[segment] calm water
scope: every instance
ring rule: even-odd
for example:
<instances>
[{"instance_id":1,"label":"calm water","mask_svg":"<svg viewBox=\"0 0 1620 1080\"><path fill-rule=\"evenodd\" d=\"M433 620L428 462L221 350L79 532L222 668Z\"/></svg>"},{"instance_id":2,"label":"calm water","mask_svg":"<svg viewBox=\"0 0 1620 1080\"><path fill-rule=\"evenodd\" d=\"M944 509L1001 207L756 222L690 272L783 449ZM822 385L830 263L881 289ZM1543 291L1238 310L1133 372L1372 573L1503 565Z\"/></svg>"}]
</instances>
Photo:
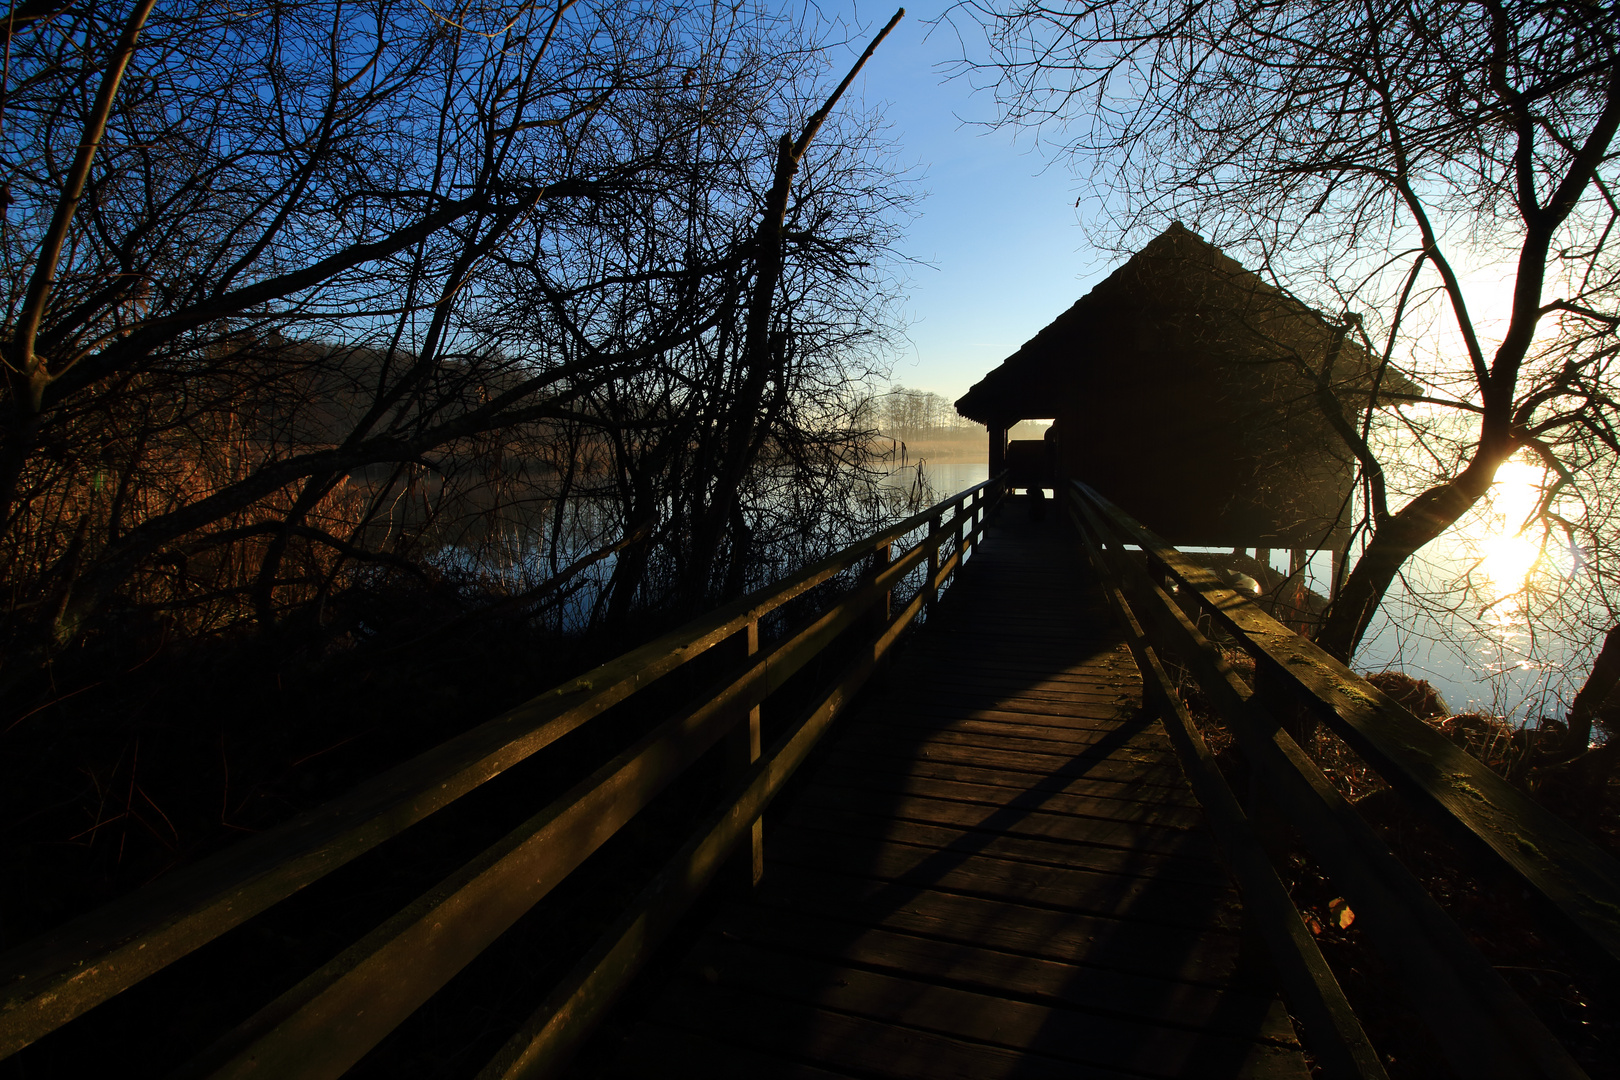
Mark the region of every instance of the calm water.
<instances>
[{"instance_id":1,"label":"calm water","mask_svg":"<svg viewBox=\"0 0 1620 1080\"><path fill-rule=\"evenodd\" d=\"M932 492L932 496L925 499L925 503L937 502L958 492L989 480L989 463L951 463L929 464L925 462L921 467L923 484ZM909 467L893 471L884 483L891 488L908 490L917 487L918 467Z\"/></svg>"}]
</instances>

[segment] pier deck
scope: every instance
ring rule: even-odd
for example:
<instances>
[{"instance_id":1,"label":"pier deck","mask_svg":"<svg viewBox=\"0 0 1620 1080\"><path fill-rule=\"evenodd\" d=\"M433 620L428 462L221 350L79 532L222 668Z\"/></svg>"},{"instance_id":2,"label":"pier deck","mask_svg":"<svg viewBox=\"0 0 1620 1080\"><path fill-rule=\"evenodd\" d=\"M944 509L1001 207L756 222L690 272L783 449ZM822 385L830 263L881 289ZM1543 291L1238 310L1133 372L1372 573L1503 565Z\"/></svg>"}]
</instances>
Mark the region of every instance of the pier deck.
<instances>
[{"instance_id":1,"label":"pier deck","mask_svg":"<svg viewBox=\"0 0 1620 1080\"><path fill-rule=\"evenodd\" d=\"M766 873L755 892L726 904L620 1048L612 1074L651 1077L680 1062L715 1077L1200 1077L1309 1075L1292 1024L1241 932L1241 903L1160 723L1141 710L1141 680L1092 579L1056 519L1035 523L1011 506L884 681L830 739L786 811L766 817Z\"/></svg>"}]
</instances>

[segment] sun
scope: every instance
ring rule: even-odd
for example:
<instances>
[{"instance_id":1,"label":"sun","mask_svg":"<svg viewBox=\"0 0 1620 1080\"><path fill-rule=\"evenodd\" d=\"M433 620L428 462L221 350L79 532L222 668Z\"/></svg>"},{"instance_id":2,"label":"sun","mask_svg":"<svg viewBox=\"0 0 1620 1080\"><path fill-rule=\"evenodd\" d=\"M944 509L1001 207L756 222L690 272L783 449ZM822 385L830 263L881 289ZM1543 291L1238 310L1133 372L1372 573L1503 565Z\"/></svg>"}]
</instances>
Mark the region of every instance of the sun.
<instances>
[{"instance_id":1,"label":"sun","mask_svg":"<svg viewBox=\"0 0 1620 1080\"><path fill-rule=\"evenodd\" d=\"M1476 541L1476 549L1482 557L1480 568L1488 582L1492 601L1520 591L1543 553L1542 538L1532 530L1520 531L1537 506L1545 473L1539 465L1520 460L1510 460L1500 467L1492 487L1488 532Z\"/></svg>"},{"instance_id":2,"label":"sun","mask_svg":"<svg viewBox=\"0 0 1620 1080\"><path fill-rule=\"evenodd\" d=\"M1524 587L1531 571L1543 552L1540 541L1523 534L1499 535L1487 536L1481 543L1484 557L1480 568L1488 580L1495 599L1518 591Z\"/></svg>"}]
</instances>

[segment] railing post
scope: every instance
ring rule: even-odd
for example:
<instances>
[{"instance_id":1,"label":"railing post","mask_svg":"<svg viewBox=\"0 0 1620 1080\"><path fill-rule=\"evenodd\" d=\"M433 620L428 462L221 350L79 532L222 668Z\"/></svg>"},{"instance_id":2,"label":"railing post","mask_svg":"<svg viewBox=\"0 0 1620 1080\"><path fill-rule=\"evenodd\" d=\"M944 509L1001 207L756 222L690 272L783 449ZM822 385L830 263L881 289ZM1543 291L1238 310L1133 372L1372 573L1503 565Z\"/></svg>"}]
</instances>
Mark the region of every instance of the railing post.
<instances>
[{"instance_id":1,"label":"railing post","mask_svg":"<svg viewBox=\"0 0 1620 1080\"><path fill-rule=\"evenodd\" d=\"M762 751L760 706L756 704L738 722L726 738L727 779L737 780L759 759ZM739 890L751 889L762 880L764 867L763 854L763 818L755 817L745 839L731 859L727 874ZM751 663L759 650L759 624L756 618L736 635L743 643L746 663Z\"/></svg>"},{"instance_id":2,"label":"railing post","mask_svg":"<svg viewBox=\"0 0 1620 1080\"><path fill-rule=\"evenodd\" d=\"M958 561L958 573L964 567L973 546L973 535L977 525L979 509L979 500L983 489L974 492L964 508L965 512L959 520L957 539L961 556ZM965 518L966 534L962 534L962 524Z\"/></svg>"},{"instance_id":3,"label":"railing post","mask_svg":"<svg viewBox=\"0 0 1620 1080\"><path fill-rule=\"evenodd\" d=\"M892 589L886 590L874 606L871 618L873 633L881 633L888 626L892 613ZM873 571L874 579L883 573L886 568L891 565L893 556L892 541L880 545L874 550Z\"/></svg>"},{"instance_id":4,"label":"railing post","mask_svg":"<svg viewBox=\"0 0 1620 1080\"><path fill-rule=\"evenodd\" d=\"M930 546L927 561L927 578L925 584L926 595L925 600L925 610L930 616L938 599L938 585L937 578L940 565L940 547L942 543L943 515L937 514L929 519L928 542Z\"/></svg>"},{"instance_id":5,"label":"railing post","mask_svg":"<svg viewBox=\"0 0 1620 1080\"><path fill-rule=\"evenodd\" d=\"M1253 679L1254 695L1276 719L1280 725L1306 754L1315 757L1315 746L1318 723L1312 712L1290 693L1278 675L1270 669L1264 659L1257 659Z\"/></svg>"}]
</instances>

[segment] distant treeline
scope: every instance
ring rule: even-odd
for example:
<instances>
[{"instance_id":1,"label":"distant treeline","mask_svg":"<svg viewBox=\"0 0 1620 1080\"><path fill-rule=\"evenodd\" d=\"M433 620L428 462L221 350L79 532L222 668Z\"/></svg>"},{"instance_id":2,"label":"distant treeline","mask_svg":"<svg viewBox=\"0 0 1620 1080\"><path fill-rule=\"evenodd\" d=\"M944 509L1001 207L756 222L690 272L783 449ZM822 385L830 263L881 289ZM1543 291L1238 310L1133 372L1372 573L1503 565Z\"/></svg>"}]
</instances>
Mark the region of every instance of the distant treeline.
<instances>
[{"instance_id":1,"label":"distant treeline","mask_svg":"<svg viewBox=\"0 0 1620 1080\"><path fill-rule=\"evenodd\" d=\"M857 408L856 417L859 426L876 428L884 437L909 443L948 442L982 442L988 437L983 425L959 415L951 399L936 393L895 384L888 392L864 399ZM1043 437L1047 425L1030 421L1022 421L1009 430L1009 439L1038 439Z\"/></svg>"}]
</instances>

